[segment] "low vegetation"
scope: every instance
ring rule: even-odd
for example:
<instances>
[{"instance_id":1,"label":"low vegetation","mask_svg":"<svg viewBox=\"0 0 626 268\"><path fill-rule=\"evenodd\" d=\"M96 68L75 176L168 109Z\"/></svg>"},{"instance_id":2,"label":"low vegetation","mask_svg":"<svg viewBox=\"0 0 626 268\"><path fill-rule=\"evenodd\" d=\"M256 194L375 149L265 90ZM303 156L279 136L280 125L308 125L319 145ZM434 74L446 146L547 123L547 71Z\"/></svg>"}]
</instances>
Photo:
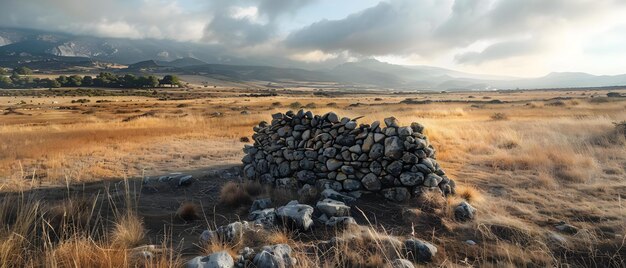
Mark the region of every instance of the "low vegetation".
<instances>
[{"instance_id":1,"label":"low vegetation","mask_svg":"<svg viewBox=\"0 0 626 268\"><path fill-rule=\"evenodd\" d=\"M241 99L238 95L182 100L156 100L148 90L145 96L99 95L97 89L86 88L78 96L68 89L40 90L51 95L44 97L16 95L0 97L1 118L0 139L0 267L181 267L191 255L224 250L235 256L244 244L228 245L217 242L199 246L197 237L203 229L216 227L245 217L253 200L269 196L277 206L295 199L311 203L318 199L304 200L293 191L265 188L254 182L237 182L238 173L221 168L241 165L243 137L252 137L252 126L291 106L313 103L316 115L331 111L353 118L363 116L358 122L371 122L393 115L402 123L419 122L426 126L425 134L437 150L437 160L457 183L457 195L447 198L424 195L419 205L411 203L398 205L381 202L363 202L354 215L364 228L317 232L306 235L281 228L243 235L243 239L255 246L284 242L293 248L300 267L377 266L387 265L400 248L388 245L391 236L414 237L431 241L439 247L438 257L429 265L446 267L450 266L511 267L594 266L623 267L626 257L624 242L626 211L624 206L626 125L623 111L626 101L618 97L589 97L593 95L606 96L606 92L582 91L562 105L548 105L564 92L536 91L520 94L471 92L473 99L480 102L479 110L464 100L468 93L418 94L409 96L416 100L447 100L421 104L401 104L407 96L355 95L326 98L304 93L300 95ZM162 184L140 183L147 178L155 179L173 172L192 172L198 183L186 188ZM466 223L454 221L452 208L465 200L477 209L477 219ZM344 241L317 254L310 254L317 244L333 237L350 237L358 235L359 239L350 242ZM575 228L575 232L563 232L556 228L563 221ZM134 192L122 178L138 183ZM504 102L488 103L487 94ZM506 120L492 118L499 113L504 114Z\"/></svg>"},{"instance_id":2,"label":"low vegetation","mask_svg":"<svg viewBox=\"0 0 626 268\"><path fill-rule=\"evenodd\" d=\"M169 87L180 87L182 84L176 75L166 75L160 79L152 75L138 77L132 74L120 75L104 72L99 74L95 77L87 75L86 76L74 75L68 76L62 75L54 79L25 76L32 73L24 71L20 72L17 68L10 77L0 76L0 88L10 89L13 88L49 88L72 87L90 87L113 88L152 88L168 86Z\"/></svg>"}]
</instances>

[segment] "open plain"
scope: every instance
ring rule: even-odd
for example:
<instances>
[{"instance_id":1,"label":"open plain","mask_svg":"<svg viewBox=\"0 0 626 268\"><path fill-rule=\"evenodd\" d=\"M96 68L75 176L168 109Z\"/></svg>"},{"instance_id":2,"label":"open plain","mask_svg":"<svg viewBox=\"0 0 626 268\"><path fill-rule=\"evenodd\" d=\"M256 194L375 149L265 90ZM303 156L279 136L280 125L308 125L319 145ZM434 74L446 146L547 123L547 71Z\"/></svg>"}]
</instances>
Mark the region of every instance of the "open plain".
<instances>
[{"instance_id":1,"label":"open plain","mask_svg":"<svg viewBox=\"0 0 626 268\"><path fill-rule=\"evenodd\" d=\"M436 244L438 251L430 266L557 267L612 266L626 266L626 159L626 97L607 97L608 91L626 93L625 89L600 89L408 93L358 91L353 93L312 90L266 90L198 87L194 89L171 89L139 94L112 90L96 96L71 89L62 94L43 90L6 91L0 103L0 267L46 266L61 267L181 266L192 257L225 249L235 257L242 248L282 243L292 246L299 267L375 267L389 265L393 259L381 243L383 236L414 237ZM247 216L251 201L258 196L270 196L278 206L298 197L295 193L266 188L241 179L243 146L252 142L253 127L261 121L270 121L274 113L301 109L321 115L331 111L366 124L392 116L404 124L420 122L437 152L437 161L457 183L457 195L396 204L371 197L356 202L352 213L361 229L334 230L322 227L308 233L279 228L245 236L242 242L231 245L198 243L201 232ZM322 241L352 233L368 232L370 239L355 247L335 247L327 251L313 250ZM470 222L455 221L451 211L463 198L477 209L476 217ZM192 175L195 181L188 187L147 182L178 174ZM241 197L236 200L227 200L234 195Z\"/></svg>"}]
</instances>

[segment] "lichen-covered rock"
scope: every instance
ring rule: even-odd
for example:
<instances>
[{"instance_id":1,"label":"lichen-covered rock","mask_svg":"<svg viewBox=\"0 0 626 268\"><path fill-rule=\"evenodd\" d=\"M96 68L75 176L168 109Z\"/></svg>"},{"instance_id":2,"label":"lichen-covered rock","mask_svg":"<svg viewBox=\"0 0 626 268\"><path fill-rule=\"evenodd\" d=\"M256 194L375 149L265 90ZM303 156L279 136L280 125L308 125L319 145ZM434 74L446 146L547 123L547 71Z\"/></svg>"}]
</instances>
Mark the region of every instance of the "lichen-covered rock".
<instances>
[{"instance_id":1,"label":"lichen-covered rock","mask_svg":"<svg viewBox=\"0 0 626 268\"><path fill-rule=\"evenodd\" d=\"M462 201L454 210L455 219L459 221L468 221L473 219L476 212L476 209L471 206L470 204L465 201Z\"/></svg>"},{"instance_id":2,"label":"lichen-covered rock","mask_svg":"<svg viewBox=\"0 0 626 268\"><path fill-rule=\"evenodd\" d=\"M270 198L260 198L262 199L258 199L254 200L251 206L250 211L251 212L258 210L262 210L270 207L272 203L272 202Z\"/></svg>"},{"instance_id":3,"label":"lichen-covered rock","mask_svg":"<svg viewBox=\"0 0 626 268\"><path fill-rule=\"evenodd\" d=\"M253 264L257 267L262 268L284 268L295 267L296 263L296 259L291 257L292 250L290 246L286 244L277 244L279 245L267 246L263 247L261 251L255 256L253 260Z\"/></svg>"},{"instance_id":4,"label":"lichen-covered rock","mask_svg":"<svg viewBox=\"0 0 626 268\"><path fill-rule=\"evenodd\" d=\"M408 258L412 259L416 262L423 263L431 262L436 254L438 249L430 243L421 240L415 239L409 239L404 242L404 249Z\"/></svg>"},{"instance_id":5,"label":"lichen-covered rock","mask_svg":"<svg viewBox=\"0 0 626 268\"><path fill-rule=\"evenodd\" d=\"M309 230L313 224L312 215L314 211L313 207L305 204L300 204L295 200L290 202L286 205L278 208L276 211L276 215L285 223L290 224L296 228L305 231Z\"/></svg>"},{"instance_id":6,"label":"lichen-covered rock","mask_svg":"<svg viewBox=\"0 0 626 268\"><path fill-rule=\"evenodd\" d=\"M373 173L368 173L368 174L364 176L361 182L363 184L364 188L370 191L377 191L381 189L381 183L377 176Z\"/></svg>"},{"instance_id":7,"label":"lichen-covered rock","mask_svg":"<svg viewBox=\"0 0 626 268\"><path fill-rule=\"evenodd\" d=\"M393 136L385 139L384 146L384 155L392 159L401 159L403 155L404 151L404 147L403 143L399 137Z\"/></svg>"},{"instance_id":8,"label":"lichen-covered rock","mask_svg":"<svg viewBox=\"0 0 626 268\"><path fill-rule=\"evenodd\" d=\"M263 226L265 228L269 228L274 226L276 221L276 210L273 208L268 208L266 209L258 210L251 212L248 216L248 220L252 221L254 224Z\"/></svg>"},{"instance_id":9,"label":"lichen-covered rock","mask_svg":"<svg viewBox=\"0 0 626 268\"><path fill-rule=\"evenodd\" d=\"M324 198L340 201L346 204L351 204L356 201L356 198L338 192L332 189L326 189L321 192L321 196Z\"/></svg>"},{"instance_id":10,"label":"lichen-covered rock","mask_svg":"<svg viewBox=\"0 0 626 268\"><path fill-rule=\"evenodd\" d=\"M234 222L227 225L221 226L217 228L216 233L219 240L225 243L231 243L238 242L242 236L245 230L249 229L249 223L245 221L239 222Z\"/></svg>"},{"instance_id":11,"label":"lichen-covered rock","mask_svg":"<svg viewBox=\"0 0 626 268\"><path fill-rule=\"evenodd\" d=\"M394 187L392 188L387 188L382 190L382 193L385 198L391 201L399 202L403 202L409 199L410 197L410 193L407 188L401 187Z\"/></svg>"},{"instance_id":12,"label":"lichen-covered rock","mask_svg":"<svg viewBox=\"0 0 626 268\"><path fill-rule=\"evenodd\" d=\"M343 217L331 217L325 222L326 226L338 228L346 228L350 226L351 225L357 225L357 224L353 217L345 216L341 216Z\"/></svg>"},{"instance_id":13,"label":"lichen-covered rock","mask_svg":"<svg viewBox=\"0 0 626 268\"><path fill-rule=\"evenodd\" d=\"M204 257L200 256L196 257L191 260L187 262L186 267L189 268L230 268L234 267L234 261L230 255L225 251L220 251Z\"/></svg>"},{"instance_id":14,"label":"lichen-covered rock","mask_svg":"<svg viewBox=\"0 0 626 268\"><path fill-rule=\"evenodd\" d=\"M331 199L325 199L318 202L317 201L316 207L317 209L329 217L345 216L349 216L350 214L350 207L346 205L343 202Z\"/></svg>"}]
</instances>

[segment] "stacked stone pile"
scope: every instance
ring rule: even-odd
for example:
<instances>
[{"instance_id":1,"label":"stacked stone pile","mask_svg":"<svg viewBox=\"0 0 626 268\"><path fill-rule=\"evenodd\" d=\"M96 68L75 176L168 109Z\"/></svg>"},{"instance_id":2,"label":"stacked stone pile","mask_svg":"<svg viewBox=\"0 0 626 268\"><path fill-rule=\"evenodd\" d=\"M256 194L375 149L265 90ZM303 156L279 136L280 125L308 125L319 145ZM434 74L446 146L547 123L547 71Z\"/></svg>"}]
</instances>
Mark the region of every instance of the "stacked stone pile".
<instances>
[{"instance_id":1,"label":"stacked stone pile","mask_svg":"<svg viewBox=\"0 0 626 268\"><path fill-rule=\"evenodd\" d=\"M322 115L315 115L308 111L301 110L295 113L291 112L273 114L271 123L263 122L254 127L254 145L244 147L245 156L242 160L244 164L244 176L276 187L293 188L301 188L306 185L315 186L320 191L332 189L334 195L357 198L366 193L379 193L389 200L401 202L427 191L437 191L444 195L454 194L455 182L448 178L437 162L435 150L423 133L424 127L418 123L413 123L409 126L400 126L394 117L385 118L383 127L377 120L371 124L357 124L356 119L342 118L332 112Z\"/></svg>"}]
</instances>

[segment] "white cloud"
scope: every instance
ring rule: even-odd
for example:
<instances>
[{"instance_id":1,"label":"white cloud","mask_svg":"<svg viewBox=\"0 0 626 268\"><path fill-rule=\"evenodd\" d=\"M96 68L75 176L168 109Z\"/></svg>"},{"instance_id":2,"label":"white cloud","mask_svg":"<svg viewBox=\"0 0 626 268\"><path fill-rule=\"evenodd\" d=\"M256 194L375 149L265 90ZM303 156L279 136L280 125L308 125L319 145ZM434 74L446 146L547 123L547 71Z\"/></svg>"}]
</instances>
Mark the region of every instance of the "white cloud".
<instances>
[{"instance_id":1,"label":"white cloud","mask_svg":"<svg viewBox=\"0 0 626 268\"><path fill-rule=\"evenodd\" d=\"M330 59L334 59L338 57L338 55L336 54L331 54L322 52L324 51L319 50L315 50L313 51L306 52L300 53L296 53L289 56L290 59L298 61L307 62L321 62L326 61Z\"/></svg>"}]
</instances>

